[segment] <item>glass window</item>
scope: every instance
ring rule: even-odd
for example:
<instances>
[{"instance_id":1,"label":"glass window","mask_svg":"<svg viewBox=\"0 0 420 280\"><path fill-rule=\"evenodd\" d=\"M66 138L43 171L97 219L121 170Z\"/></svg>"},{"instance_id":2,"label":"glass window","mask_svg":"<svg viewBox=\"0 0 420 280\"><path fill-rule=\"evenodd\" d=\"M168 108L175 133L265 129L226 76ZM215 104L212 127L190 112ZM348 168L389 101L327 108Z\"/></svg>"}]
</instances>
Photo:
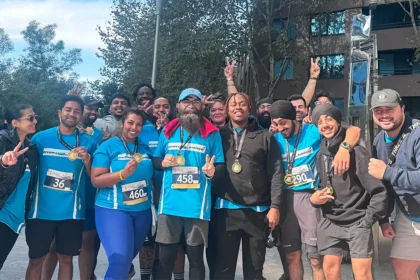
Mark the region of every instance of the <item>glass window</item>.
<instances>
[{"instance_id":1,"label":"glass window","mask_svg":"<svg viewBox=\"0 0 420 280\"><path fill-rule=\"evenodd\" d=\"M321 79L342 78L344 78L344 56L343 54L339 54L337 55L321 56L319 61L319 65L321 69L320 76Z\"/></svg>"},{"instance_id":2,"label":"glass window","mask_svg":"<svg viewBox=\"0 0 420 280\"><path fill-rule=\"evenodd\" d=\"M282 74L283 74L282 77L283 80L289 80L294 79L294 64L292 60L291 59L287 60L285 60L281 59L281 60L276 61L274 67L274 77L277 78Z\"/></svg>"},{"instance_id":3,"label":"glass window","mask_svg":"<svg viewBox=\"0 0 420 280\"><path fill-rule=\"evenodd\" d=\"M272 29L272 35L273 41L277 39L284 30L285 26L288 25L287 28L287 36L289 40L294 40L296 36L296 27L294 22L290 20L284 19L275 19L277 20L273 20Z\"/></svg>"},{"instance_id":4,"label":"glass window","mask_svg":"<svg viewBox=\"0 0 420 280\"><path fill-rule=\"evenodd\" d=\"M378 53L379 69L379 74L383 76L400 75L407 75L416 74L420 73L420 66L419 62L416 62L414 58L414 51L407 49L400 49L398 50L386 51Z\"/></svg>"},{"instance_id":5,"label":"glass window","mask_svg":"<svg viewBox=\"0 0 420 280\"><path fill-rule=\"evenodd\" d=\"M311 36L317 36L336 35L345 33L345 14L344 10L339 12L336 12L328 14L320 14L315 16L311 18Z\"/></svg>"}]
</instances>

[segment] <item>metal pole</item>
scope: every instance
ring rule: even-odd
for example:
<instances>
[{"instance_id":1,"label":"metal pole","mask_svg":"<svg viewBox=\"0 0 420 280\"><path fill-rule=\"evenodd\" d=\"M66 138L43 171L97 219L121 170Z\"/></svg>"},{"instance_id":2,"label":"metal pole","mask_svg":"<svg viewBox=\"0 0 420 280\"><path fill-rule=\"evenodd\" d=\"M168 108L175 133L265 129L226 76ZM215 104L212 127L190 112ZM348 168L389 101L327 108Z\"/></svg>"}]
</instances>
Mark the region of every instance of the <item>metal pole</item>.
<instances>
[{"instance_id":1,"label":"metal pole","mask_svg":"<svg viewBox=\"0 0 420 280\"><path fill-rule=\"evenodd\" d=\"M154 51L153 62L152 79L152 83L151 81L152 87L155 87L156 82L157 62L158 45L159 35L160 17L161 11L163 4L163 0L156 0L156 25L155 38Z\"/></svg>"}]
</instances>

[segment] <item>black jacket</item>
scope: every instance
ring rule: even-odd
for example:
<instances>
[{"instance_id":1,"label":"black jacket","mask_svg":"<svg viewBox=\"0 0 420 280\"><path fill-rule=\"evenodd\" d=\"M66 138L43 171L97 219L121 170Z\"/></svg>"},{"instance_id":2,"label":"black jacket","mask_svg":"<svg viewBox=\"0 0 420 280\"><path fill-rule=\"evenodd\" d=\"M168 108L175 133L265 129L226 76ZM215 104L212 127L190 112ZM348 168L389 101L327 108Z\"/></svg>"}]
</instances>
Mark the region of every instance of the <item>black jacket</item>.
<instances>
[{"instance_id":1,"label":"black jacket","mask_svg":"<svg viewBox=\"0 0 420 280\"><path fill-rule=\"evenodd\" d=\"M232 165L236 161L233 153L234 145L234 136L231 124L230 122L220 129L227 171L227 175L213 181L212 186L212 192L216 196L244 206L268 206L272 208L280 209L280 204L283 186L283 178L284 174L282 166L279 146L276 140L269 132L258 126L256 119L250 117L247 133L244 142L239 161L242 166L242 170L238 175L232 171ZM238 141L243 133L242 132L238 133Z\"/></svg>"},{"instance_id":2,"label":"black jacket","mask_svg":"<svg viewBox=\"0 0 420 280\"><path fill-rule=\"evenodd\" d=\"M28 151L19 157L17 162L15 165L5 168L0 164L0 210L17 186L25 171L27 163L28 164L31 172L31 176L26 201L26 210L29 210L31 196L38 176L38 153L36 148L27 138L24 143L24 147L29 147ZM4 155L6 152L11 151L18 145L19 139L15 130L12 129L8 130L4 129L0 131L0 155Z\"/></svg>"},{"instance_id":3,"label":"black jacket","mask_svg":"<svg viewBox=\"0 0 420 280\"><path fill-rule=\"evenodd\" d=\"M360 145L356 145L350 153L350 169L341 176L336 175L332 175L332 185L334 190L333 195L335 199L321 206L324 216L336 224L344 226L348 226L359 223L363 219L367 226L371 226L377 221L386 215L388 200L386 189L382 182L368 174L368 167L370 156L367 150ZM320 176L319 188L321 189L327 186L328 176L327 168L326 164L330 165L339 148L340 144L344 139L346 129L341 128L337 135L330 141L324 138L321 144L320 151L317 156L316 166Z\"/></svg>"}]
</instances>

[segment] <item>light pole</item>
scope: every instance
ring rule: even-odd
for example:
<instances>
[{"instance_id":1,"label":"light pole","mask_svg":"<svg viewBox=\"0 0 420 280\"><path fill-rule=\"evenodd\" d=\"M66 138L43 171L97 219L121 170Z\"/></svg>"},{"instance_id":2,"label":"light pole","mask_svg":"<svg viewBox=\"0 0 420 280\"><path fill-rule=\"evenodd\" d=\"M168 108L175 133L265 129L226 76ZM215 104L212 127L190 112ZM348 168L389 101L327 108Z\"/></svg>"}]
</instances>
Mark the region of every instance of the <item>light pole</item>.
<instances>
[{"instance_id":1,"label":"light pole","mask_svg":"<svg viewBox=\"0 0 420 280\"><path fill-rule=\"evenodd\" d=\"M155 36L154 53L153 60L152 79L152 86L155 87L156 82L157 62L158 42L159 36L160 16L163 4L164 4L164 0L156 0L156 27Z\"/></svg>"}]
</instances>

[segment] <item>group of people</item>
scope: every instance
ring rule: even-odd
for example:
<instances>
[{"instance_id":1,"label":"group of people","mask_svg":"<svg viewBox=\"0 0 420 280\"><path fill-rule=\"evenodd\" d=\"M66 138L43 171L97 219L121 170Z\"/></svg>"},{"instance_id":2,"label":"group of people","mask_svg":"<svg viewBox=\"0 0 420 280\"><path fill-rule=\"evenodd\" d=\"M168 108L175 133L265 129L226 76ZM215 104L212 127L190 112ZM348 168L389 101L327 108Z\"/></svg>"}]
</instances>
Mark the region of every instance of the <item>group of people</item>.
<instances>
[{"instance_id":1,"label":"group of people","mask_svg":"<svg viewBox=\"0 0 420 280\"><path fill-rule=\"evenodd\" d=\"M103 103L90 96L80 97L80 90L72 90L62 100L58 112L59 126L36 133L37 116L30 105L16 105L6 109L4 129L0 130L0 270L24 226L30 258L25 279L51 279L58 261L58 279L73 279L73 256L79 256L80 279L95 279L96 259L101 243L109 262L105 279L131 279L135 272L132 262L139 252L141 280L158 279L184 279L185 254L189 262L189 279L203 280L206 276L204 257L205 252L211 280L234 279L241 243L244 279L262 279L267 246L276 245L285 272L280 279L303 280L302 251L310 261L313 280L341 279L341 264L344 253L349 252L355 279L372 279L373 236L371 227L379 221L384 236L393 239L391 257L396 279L405 280L418 279L417 272L420 262L420 139L419 122L404 115L404 103L398 93L388 88L374 93L371 102L374 120L382 130L375 138L371 156L360 138L360 128L343 123L341 113L328 93L322 92L314 95L320 70L317 60L312 60L309 81L302 95L292 95L286 100L261 99L256 105L253 116L253 104L248 95L237 91L233 80L234 64L228 61L225 71L228 95L203 96L198 89L188 88L182 91L174 110L165 96L157 98L155 89L150 84L139 84L131 98L121 94L113 95L109 115L98 119ZM396 201L396 215L393 225L389 219ZM313 101L315 106L311 114L308 110Z\"/></svg>"}]
</instances>

